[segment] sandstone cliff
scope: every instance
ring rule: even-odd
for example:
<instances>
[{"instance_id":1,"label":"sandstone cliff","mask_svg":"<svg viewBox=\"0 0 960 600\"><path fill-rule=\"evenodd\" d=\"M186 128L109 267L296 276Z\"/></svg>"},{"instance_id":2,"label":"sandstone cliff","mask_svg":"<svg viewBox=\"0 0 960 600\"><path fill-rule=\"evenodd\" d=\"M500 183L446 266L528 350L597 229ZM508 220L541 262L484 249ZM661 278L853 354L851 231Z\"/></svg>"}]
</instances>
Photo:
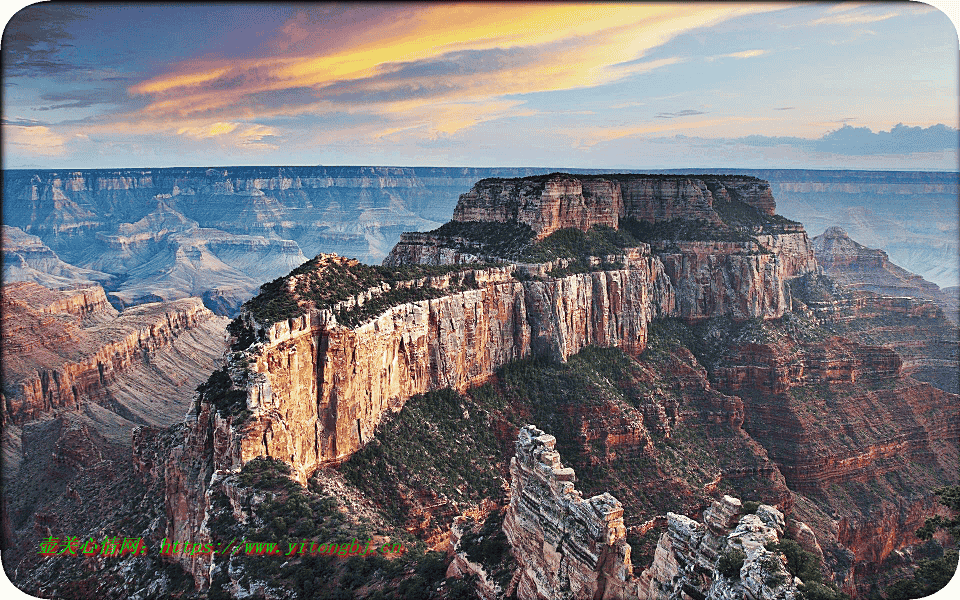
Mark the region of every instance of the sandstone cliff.
<instances>
[{"instance_id":1,"label":"sandstone cliff","mask_svg":"<svg viewBox=\"0 0 960 600\"><path fill-rule=\"evenodd\" d=\"M172 342L180 333L197 327L213 316L195 297L166 305L154 304L133 308L119 316L107 302L102 289L55 292L30 283L6 285L3 296L4 376L3 421L20 424L62 407L78 408L85 402L110 402L105 393L105 386L121 372L141 362L148 362L154 353ZM108 318L94 319L98 313Z\"/></svg>"},{"instance_id":2,"label":"sandstone cliff","mask_svg":"<svg viewBox=\"0 0 960 600\"><path fill-rule=\"evenodd\" d=\"M479 289L453 293L439 298L398 305L353 328L338 324L334 310L324 310L272 325L265 333L264 341L245 352L251 362L247 406L254 414L238 435L239 455L244 462L255 456L276 456L290 461L302 481L320 464L345 458L371 439L384 414L398 410L412 395L446 387L461 388L487 379L500 365L533 354L563 360L588 345L620 346L638 354L646 345L646 327L651 319L672 313L674 298L672 287L655 260L639 252L624 257L624 269L520 281L513 276L517 266L469 271Z\"/></svg>"},{"instance_id":3,"label":"sandstone cliff","mask_svg":"<svg viewBox=\"0 0 960 600\"><path fill-rule=\"evenodd\" d=\"M770 215L774 214L775 205L768 183L749 177L699 177L636 175L573 175L557 173L551 175L512 179L490 179L480 181L468 192L461 196L453 215L453 221L475 221L514 222L525 224L533 229L539 240L556 230L571 227L585 231L596 224L617 228L621 219L630 217L647 222L667 221L672 219L703 220L714 225L720 224L721 220L714 207L714 202L742 202Z\"/></svg>"}]
</instances>

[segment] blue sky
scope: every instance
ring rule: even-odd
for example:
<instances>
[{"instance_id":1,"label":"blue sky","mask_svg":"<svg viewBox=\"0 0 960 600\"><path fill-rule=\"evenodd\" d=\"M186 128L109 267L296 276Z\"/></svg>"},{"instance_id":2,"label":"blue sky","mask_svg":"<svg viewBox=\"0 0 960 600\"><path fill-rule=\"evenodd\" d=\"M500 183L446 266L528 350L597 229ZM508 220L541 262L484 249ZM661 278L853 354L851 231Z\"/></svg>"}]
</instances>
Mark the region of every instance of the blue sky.
<instances>
[{"instance_id":1,"label":"blue sky","mask_svg":"<svg viewBox=\"0 0 960 600\"><path fill-rule=\"evenodd\" d=\"M86 168L267 164L354 164L464 166L542 166L612 168L743 167L957 170L958 161L958 39L951 19L935 8L916 2L854 3L654 4L275 4L177 5L37 4L21 10L7 24L3 38L3 167Z\"/></svg>"}]
</instances>

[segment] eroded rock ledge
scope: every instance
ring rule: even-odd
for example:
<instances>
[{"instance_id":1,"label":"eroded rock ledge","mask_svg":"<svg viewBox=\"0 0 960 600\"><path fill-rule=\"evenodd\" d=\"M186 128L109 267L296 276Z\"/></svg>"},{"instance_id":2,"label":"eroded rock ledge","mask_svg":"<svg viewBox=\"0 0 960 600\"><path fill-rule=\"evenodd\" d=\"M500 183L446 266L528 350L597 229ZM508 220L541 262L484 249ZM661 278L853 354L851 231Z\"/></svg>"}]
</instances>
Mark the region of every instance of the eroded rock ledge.
<instances>
[{"instance_id":1,"label":"eroded rock ledge","mask_svg":"<svg viewBox=\"0 0 960 600\"><path fill-rule=\"evenodd\" d=\"M511 461L511 495L503 527L519 566L519 576L515 576L517 598L524 600L580 599L632 599L651 600L712 599L791 600L797 597L797 580L789 573L780 554L766 547L778 543L788 531L784 515L773 506L759 505L755 514L744 514L740 500L726 495L705 511L703 524L680 514L667 513L668 529L660 538L652 565L639 577L634 577L621 503L607 492L585 500L575 488L575 472L563 466L555 449L555 438L530 424L519 432L515 456ZM815 552L820 551L813 533L804 523L791 523L803 546Z\"/></svg>"},{"instance_id":2,"label":"eroded rock ledge","mask_svg":"<svg viewBox=\"0 0 960 600\"><path fill-rule=\"evenodd\" d=\"M588 598L605 599L638 597L639 586L632 576L631 549L626 540L622 504L607 492L585 500L574 485L575 471L561 464L559 453L554 450L556 438L529 424L519 432L515 457L511 459L511 497L503 527L521 569L517 592L517 598L545 600L565 598Z\"/></svg>"}]
</instances>

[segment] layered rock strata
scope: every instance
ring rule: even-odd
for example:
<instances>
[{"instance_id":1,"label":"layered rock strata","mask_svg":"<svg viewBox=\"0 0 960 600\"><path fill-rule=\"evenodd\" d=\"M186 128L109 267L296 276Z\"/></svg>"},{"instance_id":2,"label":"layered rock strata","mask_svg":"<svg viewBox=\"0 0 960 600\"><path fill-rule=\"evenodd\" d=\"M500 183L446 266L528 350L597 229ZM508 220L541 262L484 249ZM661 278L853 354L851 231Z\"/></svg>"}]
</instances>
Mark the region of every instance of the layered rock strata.
<instances>
[{"instance_id":1,"label":"layered rock strata","mask_svg":"<svg viewBox=\"0 0 960 600\"><path fill-rule=\"evenodd\" d=\"M575 470L563 466L555 449L556 439L529 424L519 432L515 456L511 461L511 497L503 527L522 572L515 592L521 600L543 600L583 598L606 599L638 597L639 589L632 577L632 567L623 519L623 507L608 492L585 500L575 488Z\"/></svg>"},{"instance_id":2,"label":"layered rock strata","mask_svg":"<svg viewBox=\"0 0 960 600\"><path fill-rule=\"evenodd\" d=\"M637 175L575 175L555 173L551 175L516 179L489 179L480 181L468 192L461 195L453 216L453 221L478 221L515 222L529 225L540 239L558 229L571 227L585 231L595 225L605 225L617 229L620 219L630 217L650 223L675 219L700 220L716 225L721 222L713 206L715 201L741 201L768 214L774 214L775 203L768 183L751 177L709 176L705 177Z\"/></svg>"},{"instance_id":3,"label":"layered rock strata","mask_svg":"<svg viewBox=\"0 0 960 600\"><path fill-rule=\"evenodd\" d=\"M676 600L688 598L717 599L774 599L791 600L798 597L796 581L786 568L779 554L766 549L765 545L778 543L785 534L786 525L784 515L774 507L761 504L755 514L743 514L740 499L724 496L704 512L704 522L700 523L683 515L668 513L668 530L661 535L652 565L639 578L639 597L651 600ZM738 571L724 574L720 567L721 558L738 552L743 559ZM817 543L815 537L805 542L812 547ZM798 531L806 525L796 524Z\"/></svg>"},{"instance_id":4,"label":"layered rock strata","mask_svg":"<svg viewBox=\"0 0 960 600\"><path fill-rule=\"evenodd\" d=\"M399 409L410 396L443 387L461 388L487 379L499 365L533 354L564 360L589 345L618 346L638 354L646 345L647 324L654 318L671 314L674 298L672 287L657 262L641 252L626 256L624 269L520 281L513 277L515 266L472 271L479 288L434 299L398 305L352 329L338 324L333 310L323 310L272 325L265 333L264 341L247 350L251 374L247 405L254 415L237 441L242 462L257 456L272 456L289 461L302 480L321 463L341 460L368 442L385 414Z\"/></svg>"},{"instance_id":5,"label":"layered rock strata","mask_svg":"<svg viewBox=\"0 0 960 600\"><path fill-rule=\"evenodd\" d=\"M11 423L22 423L62 407L79 408L85 401L106 402L106 385L115 380L118 373L145 362L184 332L198 327L213 316L196 297L163 304L150 304L134 308L119 315L108 303L101 287L58 292L27 282L5 286L3 300L4 366L3 421Z\"/></svg>"},{"instance_id":6,"label":"layered rock strata","mask_svg":"<svg viewBox=\"0 0 960 600\"><path fill-rule=\"evenodd\" d=\"M931 300L941 306L950 320L956 325L958 321L958 299L956 294L943 291L935 284L925 280L922 276L912 273L890 261L888 254L882 250L869 248L853 240L841 227L828 227L820 236L814 237L811 241L817 260L829 276L850 289L868 291L887 296L904 296Z\"/></svg>"}]
</instances>

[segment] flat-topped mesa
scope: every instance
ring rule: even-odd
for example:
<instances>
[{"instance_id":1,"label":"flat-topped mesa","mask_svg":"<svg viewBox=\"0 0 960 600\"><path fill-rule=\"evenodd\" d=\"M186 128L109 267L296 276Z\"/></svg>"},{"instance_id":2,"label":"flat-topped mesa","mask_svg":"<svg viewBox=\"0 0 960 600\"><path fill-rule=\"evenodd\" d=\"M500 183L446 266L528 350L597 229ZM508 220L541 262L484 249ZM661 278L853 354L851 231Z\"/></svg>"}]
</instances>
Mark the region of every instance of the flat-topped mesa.
<instances>
[{"instance_id":1,"label":"flat-topped mesa","mask_svg":"<svg viewBox=\"0 0 960 600\"><path fill-rule=\"evenodd\" d=\"M630 174L602 175L575 175L556 173L549 175L510 179L483 179L468 192L461 195L453 216L453 221L485 221L527 224L540 240L560 228L575 228L585 231L596 225L605 225L616 229L623 218L631 218L652 223L676 219L701 220L713 225L720 225L722 220L715 207L715 201L744 203L767 215L774 215L776 205L767 182L751 177L739 176L634 175Z\"/></svg>"}]
</instances>

